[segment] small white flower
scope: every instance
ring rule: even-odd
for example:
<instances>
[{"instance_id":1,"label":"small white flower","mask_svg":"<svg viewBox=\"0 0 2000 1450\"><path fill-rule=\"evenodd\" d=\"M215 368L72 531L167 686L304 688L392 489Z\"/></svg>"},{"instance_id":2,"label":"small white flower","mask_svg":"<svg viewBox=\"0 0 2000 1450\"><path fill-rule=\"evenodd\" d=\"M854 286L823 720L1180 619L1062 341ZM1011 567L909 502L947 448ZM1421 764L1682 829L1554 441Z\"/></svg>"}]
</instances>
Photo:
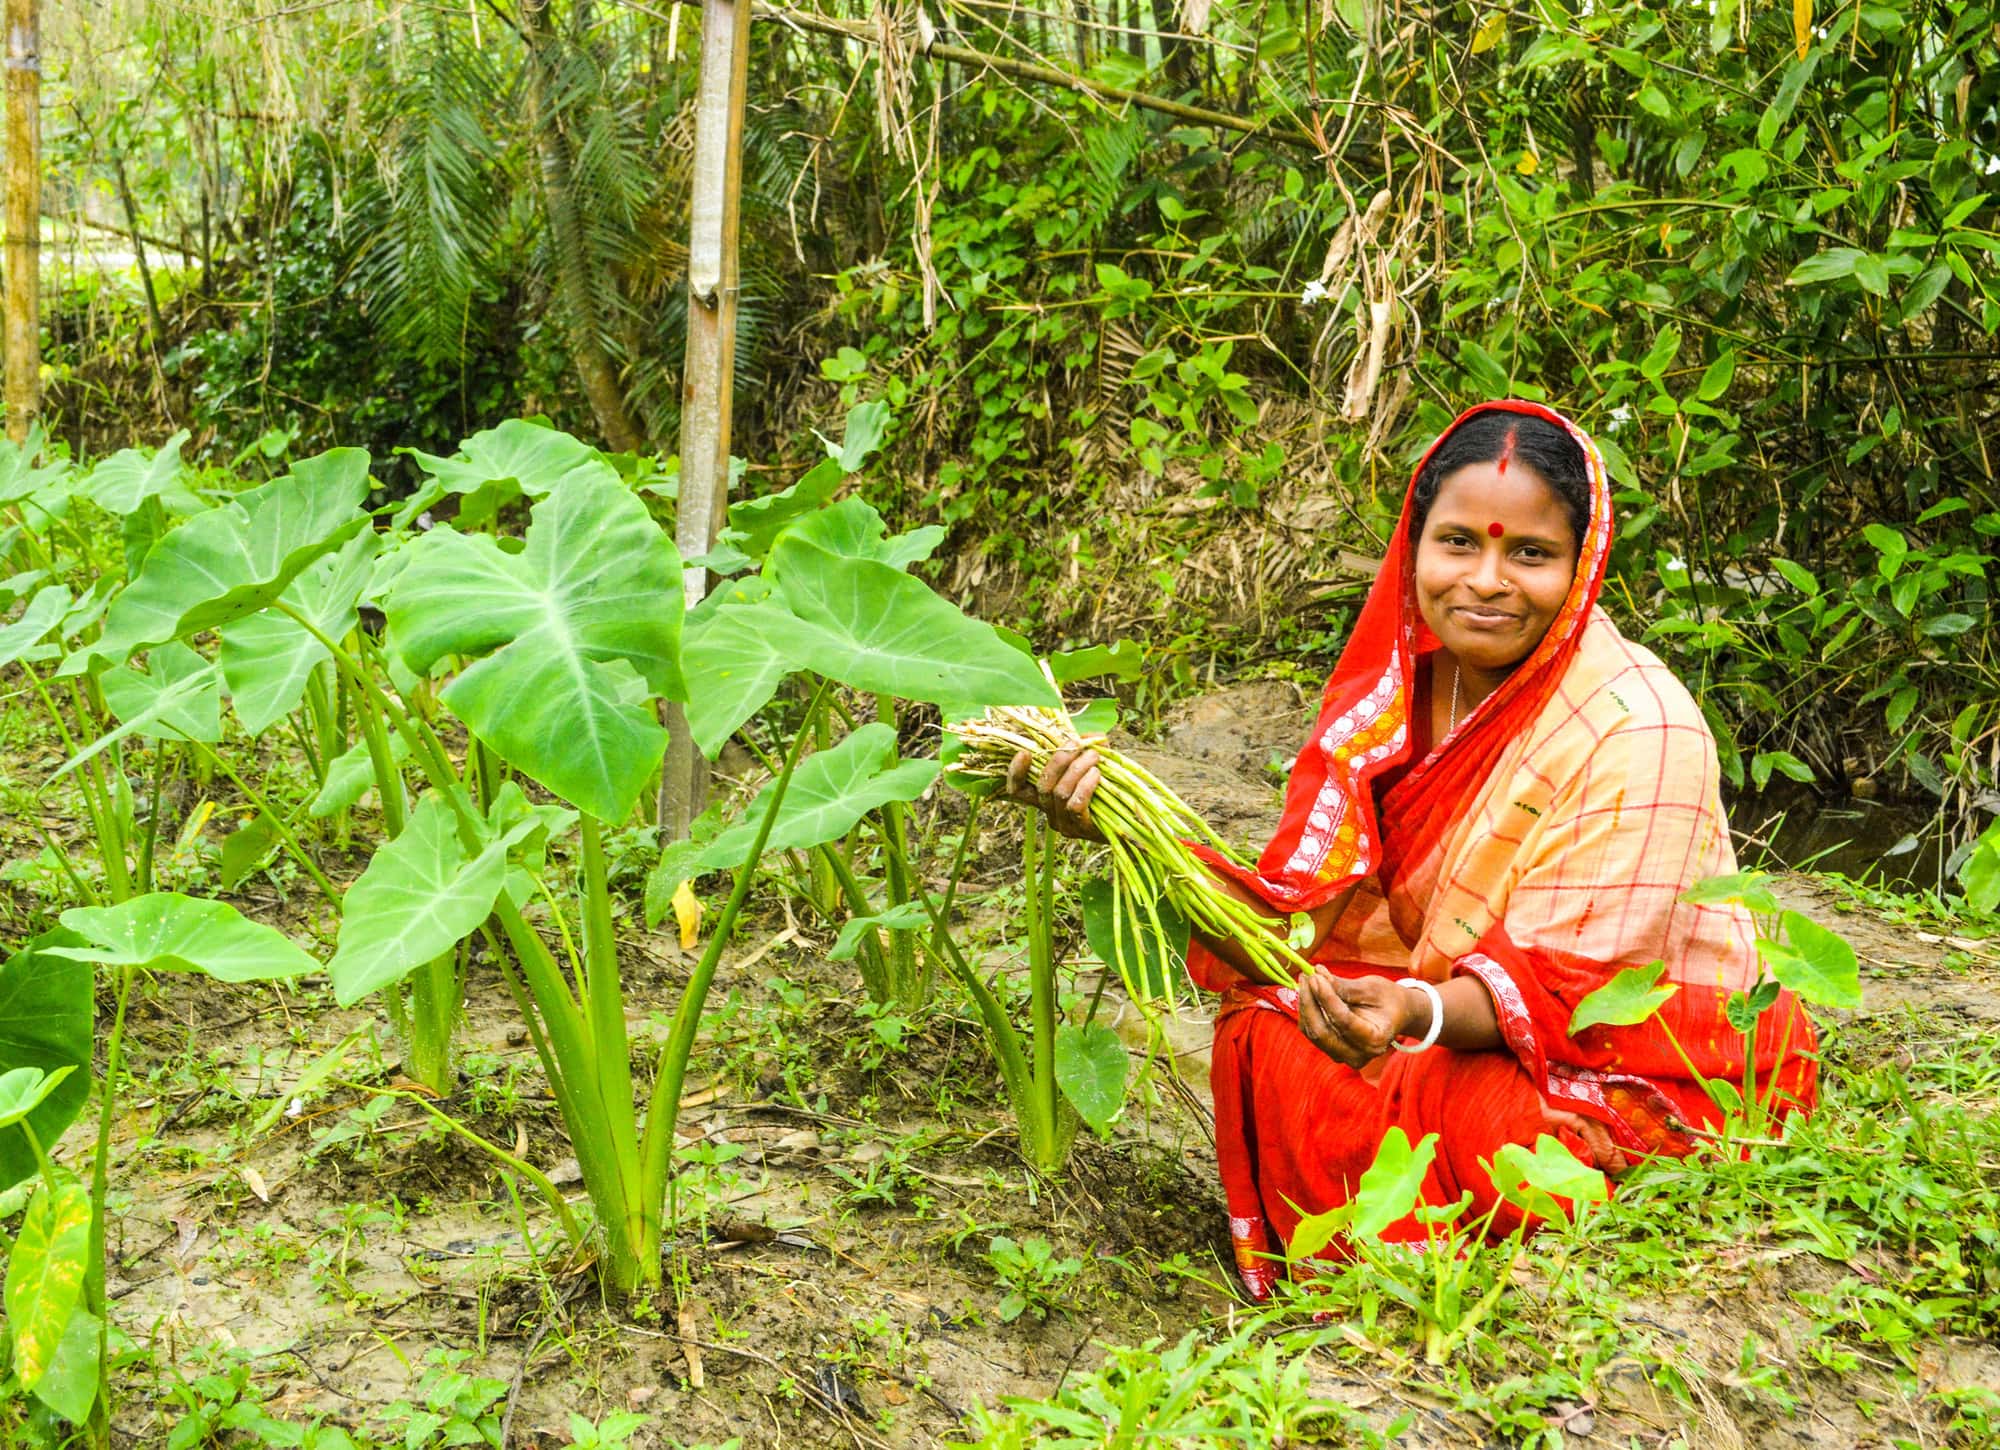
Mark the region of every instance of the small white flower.
<instances>
[{"instance_id":1,"label":"small white flower","mask_svg":"<svg viewBox=\"0 0 2000 1450\"><path fill-rule=\"evenodd\" d=\"M1985 174L1989 175L2000 174L2000 153L1989 157L1984 167Z\"/></svg>"},{"instance_id":2,"label":"small white flower","mask_svg":"<svg viewBox=\"0 0 2000 1450\"><path fill-rule=\"evenodd\" d=\"M1318 279L1313 279L1307 283L1301 295L1301 305L1310 306L1327 298L1328 294L1325 283Z\"/></svg>"},{"instance_id":3,"label":"small white flower","mask_svg":"<svg viewBox=\"0 0 2000 1450\"><path fill-rule=\"evenodd\" d=\"M303 1109L303 1099L298 1097L293 1097L285 1110L284 1115L287 1119L295 1119L301 1116Z\"/></svg>"},{"instance_id":4,"label":"small white flower","mask_svg":"<svg viewBox=\"0 0 2000 1450\"><path fill-rule=\"evenodd\" d=\"M1613 425L1621 427L1630 421L1633 416L1632 409L1626 405L1619 405L1611 410L1608 416Z\"/></svg>"},{"instance_id":5,"label":"small white flower","mask_svg":"<svg viewBox=\"0 0 2000 1450\"><path fill-rule=\"evenodd\" d=\"M1687 567L1684 561L1678 558L1670 558L1664 565L1665 570L1676 573L1685 572Z\"/></svg>"}]
</instances>

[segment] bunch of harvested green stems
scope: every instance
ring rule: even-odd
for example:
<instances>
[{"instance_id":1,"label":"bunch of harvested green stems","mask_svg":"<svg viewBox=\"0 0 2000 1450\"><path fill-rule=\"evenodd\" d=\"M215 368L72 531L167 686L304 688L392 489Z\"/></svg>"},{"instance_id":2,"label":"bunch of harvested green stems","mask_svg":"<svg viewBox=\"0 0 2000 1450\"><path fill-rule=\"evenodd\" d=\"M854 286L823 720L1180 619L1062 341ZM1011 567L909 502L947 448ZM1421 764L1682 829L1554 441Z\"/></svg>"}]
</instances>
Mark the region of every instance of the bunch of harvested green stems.
<instances>
[{"instance_id":1,"label":"bunch of harvested green stems","mask_svg":"<svg viewBox=\"0 0 2000 1450\"><path fill-rule=\"evenodd\" d=\"M1284 919L1265 914L1226 890L1187 842L1197 840L1236 862L1242 859L1179 797L1135 760L1107 746L1101 736L1082 736L1066 713L1042 707L993 707L982 716L948 726L965 746L952 768L966 776L1004 781L1017 753L1028 752L1031 778L1038 777L1053 752L1089 748L1098 752L1101 779L1088 804L1087 816L1103 835L1110 852L1116 965L1134 999L1147 1006L1151 1000L1139 934L1149 930L1162 945L1171 940L1163 925L1159 904L1165 901L1202 935L1239 944L1245 958L1272 982L1292 987L1295 973L1311 971L1311 964L1290 944ZM1172 974L1165 990L1172 1001Z\"/></svg>"}]
</instances>

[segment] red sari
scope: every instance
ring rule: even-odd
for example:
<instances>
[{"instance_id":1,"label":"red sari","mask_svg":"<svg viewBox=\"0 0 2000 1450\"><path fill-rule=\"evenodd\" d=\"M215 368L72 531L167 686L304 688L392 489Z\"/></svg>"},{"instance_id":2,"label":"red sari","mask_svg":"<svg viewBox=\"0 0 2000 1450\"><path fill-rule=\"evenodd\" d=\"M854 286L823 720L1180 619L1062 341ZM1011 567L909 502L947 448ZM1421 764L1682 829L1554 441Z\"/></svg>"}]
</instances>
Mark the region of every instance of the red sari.
<instances>
[{"instance_id":1,"label":"red sari","mask_svg":"<svg viewBox=\"0 0 2000 1450\"><path fill-rule=\"evenodd\" d=\"M1505 1142L1531 1143L1554 1124L1587 1119L1626 1156L1684 1153L1719 1114L1694 1074L1742 1083L1744 1037L1726 1021L1725 1002L1761 977L1751 920L1740 906L1687 905L1680 898L1696 881L1736 869L1720 799L1716 747L1698 706L1657 657L1623 637L1596 605L1609 551L1612 513L1604 466L1593 442L1558 413L1514 400L1477 407L1539 416L1568 429L1589 459L1593 504L1575 578L1562 608L1534 652L1442 742L1431 744L1420 683L1438 646L1415 607L1408 496L1387 557L1327 688L1317 723L1291 774L1282 821L1254 870L1215 862L1280 912L1311 910L1356 887L1316 957L1340 975L1478 976L1493 997L1505 1050L1392 1054L1358 1071L1328 1059L1301 1034L1293 991L1250 982L1197 944L1188 958L1196 982L1223 995L1211 1067L1220 1163L1239 1271L1252 1297L1265 1297L1299 1218L1344 1203L1390 1127L1440 1136L1421 1201L1449 1205L1469 1189L1475 1219L1498 1201L1484 1164ZM1814 1028L1788 991L1759 1020L1756 1078L1761 1096L1780 1112L1811 1107L1816 1083ZM1676 993L1644 1024L1567 1030L1575 1004L1624 968L1657 962ZM1584 1136L1564 1126L1555 1132L1586 1163L1594 1159ZM1414 1215L1383 1234L1387 1240L1423 1238ZM1521 1219L1500 1203L1492 1232L1509 1233Z\"/></svg>"}]
</instances>

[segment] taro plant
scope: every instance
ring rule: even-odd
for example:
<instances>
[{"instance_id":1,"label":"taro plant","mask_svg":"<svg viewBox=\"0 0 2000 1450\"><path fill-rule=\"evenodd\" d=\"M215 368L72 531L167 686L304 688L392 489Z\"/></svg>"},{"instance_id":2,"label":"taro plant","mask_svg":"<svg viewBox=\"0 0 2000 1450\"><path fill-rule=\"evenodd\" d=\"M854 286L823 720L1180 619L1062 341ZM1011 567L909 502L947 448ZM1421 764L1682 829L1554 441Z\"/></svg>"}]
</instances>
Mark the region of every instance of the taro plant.
<instances>
[{"instance_id":1,"label":"taro plant","mask_svg":"<svg viewBox=\"0 0 2000 1450\"><path fill-rule=\"evenodd\" d=\"M68 1421L92 1426L94 1443L107 1443L110 1401L105 1283L105 1214L116 1093L121 1075L127 1009L136 979L150 972L197 971L229 983L284 978L318 967L313 959L273 928L248 921L226 904L167 893L149 893L112 906L77 907L63 913L61 927L27 944L0 967L0 1192L39 1177L8 1256L5 1296L14 1377L22 1389ZM115 970L115 996L88 1184L53 1163L49 1152L86 1105L94 1047L94 964Z\"/></svg>"},{"instance_id":2,"label":"taro plant","mask_svg":"<svg viewBox=\"0 0 2000 1450\"><path fill-rule=\"evenodd\" d=\"M1756 1066L1761 1019L1785 988L1815 1007L1852 1011L1861 1005L1860 967L1853 948L1841 936L1780 903L1764 872L1743 871L1700 881L1681 898L1689 904L1740 904L1751 912L1759 930L1756 944L1763 970L1749 990L1733 992L1724 1004L1728 1021L1744 1038L1744 1075L1740 1084L1701 1075L1669 1028L1667 1038L1695 1081L1700 1082L1723 1115L1725 1139L1759 1136L1769 1128L1780 1107L1772 1092L1759 1088ZM1568 1031L1573 1036L1595 1025L1633 1025L1649 1019L1678 989L1672 984L1659 984L1664 965L1658 962L1624 969L1576 1004ZM1780 1040L1776 1055L1782 1060L1792 1043Z\"/></svg>"},{"instance_id":3,"label":"taro plant","mask_svg":"<svg viewBox=\"0 0 2000 1450\"><path fill-rule=\"evenodd\" d=\"M1026 1033L949 929L961 872L991 783L957 778L970 801L936 893L912 835L908 810L938 774L939 762L900 758L895 701L929 701L956 720L1000 699L1054 707L1058 693L1023 641L966 619L905 569L936 546L938 530L891 536L877 512L859 498L829 501L843 470L856 462L856 428L851 422L845 447L780 494L736 505L711 564L739 574L696 610L688 623L686 657L690 675L710 687L691 693L686 715L698 745L713 758L733 735L760 749L750 729L792 675L832 679L876 701L875 720L836 705L847 733L835 745L825 712L781 728L813 733L818 747L799 768L793 799L765 845L806 857L799 889L831 916L846 908L833 956L855 959L871 1000L884 1005L920 1002L939 967L965 990L980 1018L1016 1117L1025 1157L1040 1172L1062 1165L1080 1122L1103 1132L1123 1103L1129 1064L1121 1040L1096 1020L1097 998L1080 1023L1064 1020L1055 949L1058 856L1050 835L1028 822L1022 933L1028 954L1029 1022ZM702 844L681 843L665 849L649 890L649 914L662 917L674 886L696 872L737 868L765 801L760 796L737 825ZM1098 648L1052 658L1053 678L1066 681L1135 671L1135 650ZM1108 727L1107 701L1079 719L1086 731ZM879 897L868 869L880 860ZM947 736L943 755L953 759L957 742ZM822 871L831 891L819 898Z\"/></svg>"},{"instance_id":4,"label":"taro plant","mask_svg":"<svg viewBox=\"0 0 2000 1450\"><path fill-rule=\"evenodd\" d=\"M891 726L856 722L837 743L815 750L840 685L873 697L965 703L1045 698L1047 690L1029 661L901 569L877 516L858 501L805 515L775 535L757 576L738 582L709 612L703 651L683 650L681 564L670 540L629 485L608 468L584 466L521 486L540 496L519 546L441 525L409 544L386 596L386 673L406 672L408 692L330 636L317 636L343 673L377 760L393 758L392 731L427 785L402 834L381 849L350 893L331 970L338 994L351 1001L424 967L474 933L492 934L504 983L521 1009L573 1143L603 1243L606 1282L619 1292L657 1283L675 1165L673 1125L704 1002L766 850L805 850L845 835L867 811L916 797L936 774L935 762L900 760ZM811 697L791 739L773 757L773 779L737 825L701 845L693 870L734 870L733 885L659 1047L643 1112L636 1105L605 836L636 814L667 746L660 705L680 700L691 720L712 723L717 702L748 717L793 673L806 677ZM464 727L471 743L462 769L426 714L428 677L445 678L435 701ZM574 898L562 902L541 866L550 841L573 837ZM538 1185L573 1234L584 1233L547 1180L501 1149L492 1150ZM511 768L562 802L535 806L502 775Z\"/></svg>"}]
</instances>

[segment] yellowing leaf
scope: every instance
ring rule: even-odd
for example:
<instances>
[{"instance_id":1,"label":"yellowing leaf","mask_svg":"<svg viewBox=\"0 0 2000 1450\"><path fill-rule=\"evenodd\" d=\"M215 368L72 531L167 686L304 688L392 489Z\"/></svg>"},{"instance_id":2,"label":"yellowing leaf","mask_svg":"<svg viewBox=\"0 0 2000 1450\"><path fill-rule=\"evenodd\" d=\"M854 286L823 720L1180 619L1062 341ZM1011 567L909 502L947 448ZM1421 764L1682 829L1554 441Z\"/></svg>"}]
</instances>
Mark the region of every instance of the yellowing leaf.
<instances>
[{"instance_id":1,"label":"yellowing leaf","mask_svg":"<svg viewBox=\"0 0 2000 1450\"><path fill-rule=\"evenodd\" d=\"M1506 34L1506 11L1495 11L1482 22L1475 33L1471 45L1471 54L1477 55L1495 47Z\"/></svg>"},{"instance_id":2,"label":"yellowing leaf","mask_svg":"<svg viewBox=\"0 0 2000 1450\"><path fill-rule=\"evenodd\" d=\"M691 881L683 880L676 889L672 898L672 904L680 930L680 943L683 950L690 950L698 943L702 907L693 890Z\"/></svg>"},{"instance_id":3,"label":"yellowing leaf","mask_svg":"<svg viewBox=\"0 0 2000 1450\"><path fill-rule=\"evenodd\" d=\"M89 1192L81 1185L72 1182L38 1192L29 1204L9 1259L3 1301L13 1340L13 1370L23 1387L32 1389L51 1368L65 1330L81 1296L88 1255L91 1208Z\"/></svg>"},{"instance_id":4,"label":"yellowing leaf","mask_svg":"<svg viewBox=\"0 0 2000 1450\"><path fill-rule=\"evenodd\" d=\"M246 1166L241 1169L242 1179L256 1197L262 1202L268 1203L270 1199L269 1189L261 1173L253 1167Z\"/></svg>"},{"instance_id":5,"label":"yellowing leaf","mask_svg":"<svg viewBox=\"0 0 2000 1450\"><path fill-rule=\"evenodd\" d=\"M1519 174L1526 176L1534 175L1539 166L1538 158L1532 150L1523 153L1515 168Z\"/></svg>"},{"instance_id":6,"label":"yellowing leaf","mask_svg":"<svg viewBox=\"0 0 2000 1450\"><path fill-rule=\"evenodd\" d=\"M1803 61L1810 47L1812 31L1812 0L1793 0L1792 12L1793 30L1797 57Z\"/></svg>"}]
</instances>

